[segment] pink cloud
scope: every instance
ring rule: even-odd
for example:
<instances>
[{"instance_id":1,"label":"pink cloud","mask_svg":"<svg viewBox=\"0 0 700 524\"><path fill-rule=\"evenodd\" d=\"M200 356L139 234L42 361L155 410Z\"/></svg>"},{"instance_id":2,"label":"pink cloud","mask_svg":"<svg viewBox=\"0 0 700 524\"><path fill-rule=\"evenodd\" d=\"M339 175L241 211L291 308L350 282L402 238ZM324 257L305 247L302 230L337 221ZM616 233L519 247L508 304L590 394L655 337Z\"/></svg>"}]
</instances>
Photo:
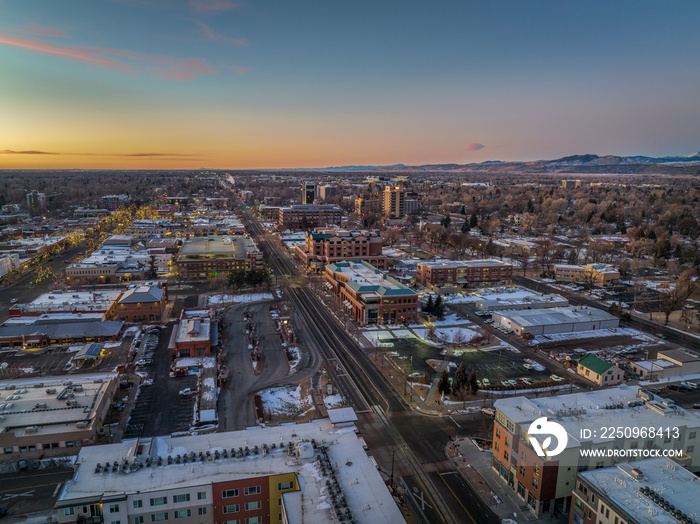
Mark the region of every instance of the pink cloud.
<instances>
[{"instance_id":1,"label":"pink cloud","mask_svg":"<svg viewBox=\"0 0 700 524\"><path fill-rule=\"evenodd\" d=\"M477 151L483 149L485 146L481 144L477 143L471 143L466 146L466 151Z\"/></svg>"},{"instance_id":2,"label":"pink cloud","mask_svg":"<svg viewBox=\"0 0 700 524\"><path fill-rule=\"evenodd\" d=\"M0 44L4 44L40 52L62 56L127 71L135 71L134 67L122 60L116 60L103 55L111 55L142 63L153 64L166 67L166 69L154 68L161 78L180 81L191 80L203 74L210 74L214 72L206 61L197 59L184 59L146 54L123 49L56 46L37 39L0 33Z\"/></svg>"},{"instance_id":3,"label":"pink cloud","mask_svg":"<svg viewBox=\"0 0 700 524\"><path fill-rule=\"evenodd\" d=\"M219 33L214 29L208 25L198 20L193 20L193 22L199 26L203 31L205 35L209 40L214 41L222 42L234 45L243 46L249 46L250 44L248 40L244 38L235 38L226 36Z\"/></svg>"},{"instance_id":4,"label":"pink cloud","mask_svg":"<svg viewBox=\"0 0 700 524\"><path fill-rule=\"evenodd\" d=\"M225 0L190 0L189 4L192 9L202 12L211 12L229 10L238 7L238 3Z\"/></svg>"},{"instance_id":5,"label":"pink cloud","mask_svg":"<svg viewBox=\"0 0 700 524\"><path fill-rule=\"evenodd\" d=\"M0 44L4 44L12 46L66 57L88 62L97 63L108 67L112 67L124 70L132 70L126 64L107 58L96 56L95 51L88 49L73 47L58 46L46 43L37 39L5 34L0 33Z\"/></svg>"},{"instance_id":6,"label":"pink cloud","mask_svg":"<svg viewBox=\"0 0 700 524\"><path fill-rule=\"evenodd\" d=\"M20 34L24 34L38 36L58 37L62 37L66 36L64 32L55 28L42 26L36 24L32 24L32 25L26 28L22 29L16 29L4 27L0 27L0 31L13 33Z\"/></svg>"}]
</instances>

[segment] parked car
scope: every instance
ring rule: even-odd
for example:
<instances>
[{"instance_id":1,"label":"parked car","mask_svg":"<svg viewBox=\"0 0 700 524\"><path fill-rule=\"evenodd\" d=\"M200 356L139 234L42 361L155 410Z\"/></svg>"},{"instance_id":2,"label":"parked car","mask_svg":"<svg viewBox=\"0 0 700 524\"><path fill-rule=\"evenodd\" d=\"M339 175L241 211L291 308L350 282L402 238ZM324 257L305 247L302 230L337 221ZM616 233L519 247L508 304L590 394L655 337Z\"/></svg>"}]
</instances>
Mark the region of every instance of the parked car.
<instances>
[{"instance_id":1,"label":"parked car","mask_svg":"<svg viewBox=\"0 0 700 524\"><path fill-rule=\"evenodd\" d=\"M551 380L559 382L564 380L564 378L559 376L555 374L553 374L549 376Z\"/></svg>"},{"instance_id":2,"label":"parked car","mask_svg":"<svg viewBox=\"0 0 700 524\"><path fill-rule=\"evenodd\" d=\"M13 304L18 302L18 298L13 298L10 300L10 304L11 303Z\"/></svg>"},{"instance_id":3,"label":"parked car","mask_svg":"<svg viewBox=\"0 0 700 524\"><path fill-rule=\"evenodd\" d=\"M696 383L685 381L680 383L682 384L681 385L685 386L691 389L692 390L698 389L698 384Z\"/></svg>"},{"instance_id":4,"label":"parked car","mask_svg":"<svg viewBox=\"0 0 700 524\"><path fill-rule=\"evenodd\" d=\"M184 389L179 391L179 395L182 397L188 396L196 393L196 390L192 388L186 388Z\"/></svg>"},{"instance_id":5,"label":"parked car","mask_svg":"<svg viewBox=\"0 0 700 524\"><path fill-rule=\"evenodd\" d=\"M661 393L661 389L660 388L646 387L648 388L644 388L651 393L655 394L659 394Z\"/></svg>"},{"instance_id":6,"label":"parked car","mask_svg":"<svg viewBox=\"0 0 700 524\"><path fill-rule=\"evenodd\" d=\"M495 411L493 408L483 407L480 410L481 413L485 415L490 417L495 418Z\"/></svg>"},{"instance_id":7,"label":"parked car","mask_svg":"<svg viewBox=\"0 0 700 524\"><path fill-rule=\"evenodd\" d=\"M136 366L138 366L145 367L150 365L151 364L151 360L141 359L135 362Z\"/></svg>"},{"instance_id":8,"label":"parked car","mask_svg":"<svg viewBox=\"0 0 700 524\"><path fill-rule=\"evenodd\" d=\"M690 391L691 388L688 387L682 384L672 384L668 386L668 390L683 392Z\"/></svg>"},{"instance_id":9,"label":"parked car","mask_svg":"<svg viewBox=\"0 0 700 524\"><path fill-rule=\"evenodd\" d=\"M29 466L25 459L20 459L17 464L19 470L21 471L25 471L29 469Z\"/></svg>"},{"instance_id":10,"label":"parked car","mask_svg":"<svg viewBox=\"0 0 700 524\"><path fill-rule=\"evenodd\" d=\"M700 409L700 404L696 403L697 404L693 404L693 408L696 409Z\"/></svg>"}]
</instances>

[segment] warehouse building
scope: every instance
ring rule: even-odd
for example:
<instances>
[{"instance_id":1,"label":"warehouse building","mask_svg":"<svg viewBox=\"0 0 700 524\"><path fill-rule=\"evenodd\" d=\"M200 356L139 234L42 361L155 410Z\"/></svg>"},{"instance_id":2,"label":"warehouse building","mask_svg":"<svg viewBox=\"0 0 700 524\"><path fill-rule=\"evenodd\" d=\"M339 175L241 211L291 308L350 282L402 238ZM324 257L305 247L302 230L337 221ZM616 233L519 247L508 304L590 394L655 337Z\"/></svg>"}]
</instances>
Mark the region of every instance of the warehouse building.
<instances>
[{"instance_id":1,"label":"warehouse building","mask_svg":"<svg viewBox=\"0 0 700 524\"><path fill-rule=\"evenodd\" d=\"M517 334L521 336L533 336L601 329L613 329L619 327L619 319L613 315L595 308L581 307L557 307L553 308L512 311L494 311L492 315L493 321L513 330Z\"/></svg>"},{"instance_id":2,"label":"warehouse building","mask_svg":"<svg viewBox=\"0 0 700 524\"><path fill-rule=\"evenodd\" d=\"M659 351L656 359L636 361L631 361L630 365L633 372L638 374L643 378L651 380L662 380L685 375L694 375L700 373L700 355L688 350L678 349Z\"/></svg>"}]
</instances>

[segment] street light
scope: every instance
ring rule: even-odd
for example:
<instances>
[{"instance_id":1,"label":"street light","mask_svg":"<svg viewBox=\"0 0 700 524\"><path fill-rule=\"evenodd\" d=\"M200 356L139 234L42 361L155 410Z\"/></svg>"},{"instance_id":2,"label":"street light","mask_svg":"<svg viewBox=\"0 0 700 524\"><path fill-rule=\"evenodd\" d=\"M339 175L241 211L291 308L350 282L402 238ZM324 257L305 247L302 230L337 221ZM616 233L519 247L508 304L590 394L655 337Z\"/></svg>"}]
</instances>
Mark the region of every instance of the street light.
<instances>
[{"instance_id":1,"label":"street light","mask_svg":"<svg viewBox=\"0 0 700 524\"><path fill-rule=\"evenodd\" d=\"M395 454L398 449L399 448L395 448L392 452L392 458L391 473L390 480L392 488L395 487L394 480L394 458Z\"/></svg>"}]
</instances>

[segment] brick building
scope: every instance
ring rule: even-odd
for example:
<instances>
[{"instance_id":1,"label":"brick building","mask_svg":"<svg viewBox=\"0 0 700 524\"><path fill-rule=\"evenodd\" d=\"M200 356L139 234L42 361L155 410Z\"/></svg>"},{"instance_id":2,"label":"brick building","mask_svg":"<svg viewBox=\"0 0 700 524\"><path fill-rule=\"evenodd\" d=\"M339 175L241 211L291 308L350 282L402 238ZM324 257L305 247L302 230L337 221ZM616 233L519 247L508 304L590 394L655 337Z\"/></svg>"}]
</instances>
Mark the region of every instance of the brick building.
<instances>
[{"instance_id":1,"label":"brick building","mask_svg":"<svg viewBox=\"0 0 700 524\"><path fill-rule=\"evenodd\" d=\"M126 291L119 300L117 306L117 319L129 322L161 322L164 314L167 298L165 290L160 287L155 285L149 286L137 286Z\"/></svg>"},{"instance_id":2,"label":"brick building","mask_svg":"<svg viewBox=\"0 0 700 524\"><path fill-rule=\"evenodd\" d=\"M280 230L292 229L291 230L326 226L341 225L342 219L342 211L340 207L336 205L325 204L323 205L294 205L286 207L280 207L278 221Z\"/></svg>"},{"instance_id":3,"label":"brick building","mask_svg":"<svg viewBox=\"0 0 700 524\"><path fill-rule=\"evenodd\" d=\"M336 262L347 260L363 260L383 271L386 267L386 256L382 255L382 238L377 232L369 231L352 231L334 228L315 228L315 231L306 231L305 243L296 245L295 254L301 263L309 270L322 271L325 265Z\"/></svg>"},{"instance_id":4,"label":"brick building","mask_svg":"<svg viewBox=\"0 0 700 524\"><path fill-rule=\"evenodd\" d=\"M342 301L344 307L358 325L374 324L390 324L411 323L417 321L418 301L418 295L408 288L364 261L353 260L329 264L325 270L326 287Z\"/></svg>"},{"instance_id":5,"label":"brick building","mask_svg":"<svg viewBox=\"0 0 700 524\"><path fill-rule=\"evenodd\" d=\"M183 280L201 280L214 278L220 273L226 273L238 270L248 271L263 269L264 265L263 254L257 248L253 240L248 237L230 236L210 236L192 238L185 241L176 260L175 265Z\"/></svg>"},{"instance_id":6,"label":"brick building","mask_svg":"<svg viewBox=\"0 0 700 524\"><path fill-rule=\"evenodd\" d=\"M442 288L442 292L448 293L461 288L506 284L512 281L513 265L494 259L479 260L423 262L417 264L416 280L422 285L427 287Z\"/></svg>"}]
</instances>

